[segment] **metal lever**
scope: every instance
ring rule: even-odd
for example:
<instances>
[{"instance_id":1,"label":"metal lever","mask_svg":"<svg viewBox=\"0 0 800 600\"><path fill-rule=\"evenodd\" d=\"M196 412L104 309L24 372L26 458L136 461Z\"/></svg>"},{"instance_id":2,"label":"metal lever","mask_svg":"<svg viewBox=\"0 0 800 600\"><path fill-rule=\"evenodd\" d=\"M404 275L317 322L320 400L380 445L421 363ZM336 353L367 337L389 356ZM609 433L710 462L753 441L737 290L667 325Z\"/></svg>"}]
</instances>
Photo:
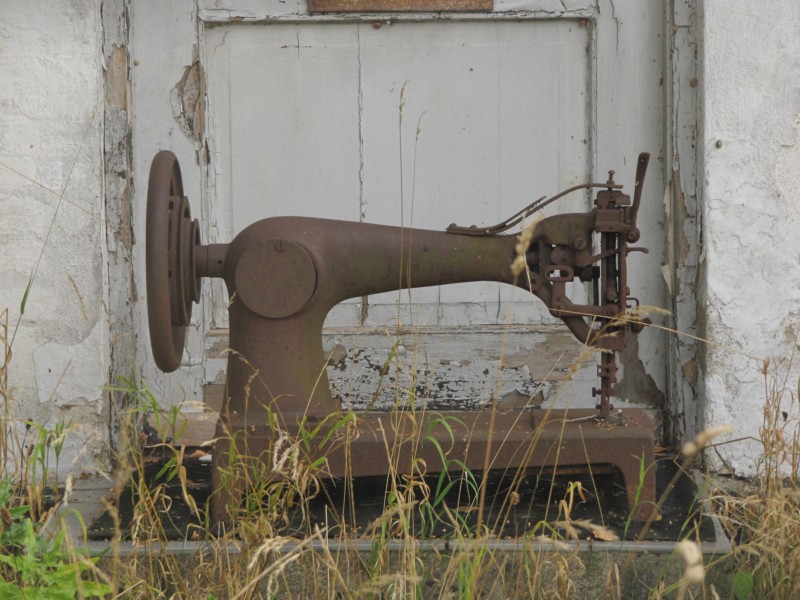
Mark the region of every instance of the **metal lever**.
<instances>
[{"instance_id":1,"label":"metal lever","mask_svg":"<svg viewBox=\"0 0 800 600\"><path fill-rule=\"evenodd\" d=\"M637 165L636 177L634 185L634 196L633 205L631 210L633 220L635 221L638 211L640 205L644 181L650 157L650 154L644 152L639 154Z\"/></svg>"}]
</instances>

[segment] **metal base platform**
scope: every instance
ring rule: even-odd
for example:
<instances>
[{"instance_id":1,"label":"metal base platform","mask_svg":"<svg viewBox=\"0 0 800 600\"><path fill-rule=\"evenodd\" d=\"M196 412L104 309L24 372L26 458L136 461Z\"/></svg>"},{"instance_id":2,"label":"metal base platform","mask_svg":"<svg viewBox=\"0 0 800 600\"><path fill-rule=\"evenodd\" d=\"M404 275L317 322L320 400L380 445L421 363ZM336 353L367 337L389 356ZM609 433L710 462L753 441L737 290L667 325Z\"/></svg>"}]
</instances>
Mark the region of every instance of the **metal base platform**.
<instances>
[{"instance_id":1,"label":"metal base platform","mask_svg":"<svg viewBox=\"0 0 800 600\"><path fill-rule=\"evenodd\" d=\"M501 471L510 474L519 470L546 469L555 474L574 472L592 475L614 470L622 478L633 520L646 521L655 509L654 436L651 418L641 409L626 409L609 418L601 419L595 409L532 410L522 411L364 412L344 413L321 423L305 422L302 432L298 424L303 420L283 415L283 424L277 425L275 415L257 414L251 408L248 421L235 415L222 416L218 422L214 454L212 509L214 522L223 523L230 520L229 507L235 506L250 482L280 476L281 452L286 452L295 439L308 464L318 464L321 476L335 478L423 472L429 474L445 471L457 472L466 468L474 472Z\"/></svg>"}]
</instances>

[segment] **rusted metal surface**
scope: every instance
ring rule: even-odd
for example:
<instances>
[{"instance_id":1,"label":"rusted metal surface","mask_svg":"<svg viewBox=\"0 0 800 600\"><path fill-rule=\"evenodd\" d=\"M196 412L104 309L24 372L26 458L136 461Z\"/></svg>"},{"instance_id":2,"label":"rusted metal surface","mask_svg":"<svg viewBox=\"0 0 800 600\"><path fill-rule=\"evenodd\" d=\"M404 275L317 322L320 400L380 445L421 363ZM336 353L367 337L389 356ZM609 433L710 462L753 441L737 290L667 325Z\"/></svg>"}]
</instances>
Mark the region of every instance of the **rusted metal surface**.
<instances>
[{"instance_id":1,"label":"rusted metal surface","mask_svg":"<svg viewBox=\"0 0 800 600\"><path fill-rule=\"evenodd\" d=\"M469 469L482 469L488 452L493 470L610 464L621 471L635 518L647 518L655 494L652 472L639 482L640 458L650 465L653 453L652 423L640 410L610 412L617 370L615 353L625 347L626 334L640 330L644 323L630 311L626 259L639 237L636 220L648 155L640 155L633 204L610 175L606 184L588 184L574 189L601 187L592 210L585 213L555 215L537 223L527 249L519 249L517 235L499 235L543 201L490 229L451 227L446 232L300 217L280 217L261 220L244 229L230 244L202 245L182 188L179 165L173 154L161 151L153 161L148 198L147 234L148 306L153 351L158 366L167 372L178 368L192 303L199 300L200 276L223 277L229 291L230 342L225 397L216 430L214 481L227 471L231 453L270 465L273 446L281 435L297 436L300 427L321 427L323 444L306 449L311 459L326 457L329 476L384 474L392 467L408 473L413 457L422 458L430 471L444 468L435 445L423 443L428 433ZM524 288L540 298L580 342L600 349L598 411L549 411L501 410L466 412L354 413L353 427L336 431L332 424L342 412L328 385L321 330L327 313L343 300L395 290L474 281L497 281ZM594 297L592 304L572 303L565 284L578 280L593 283ZM212 500L215 519L225 521L231 493L218 492ZM522 251L527 269L520 277L513 273L510 265ZM634 507L634 493L641 484L643 502ZM443 418L453 428L434 431Z\"/></svg>"},{"instance_id":2,"label":"rusted metal surface","mask_svg":"<svg viewBox=\"0 0 800 600\"><path fill-rule=\"evenodd\" d=\"M655 469L649 469L642 477L640 464L652 465L654 458L654 435L649 417L641 409L628 409L623 418L615 422L599 420L593 409L527 411L497 411L492 419L492 410L468 411L361 413L347 426L336 429L338 417L313 438L311 447L302 449L310 462L320 457L326 457L325 474L330 477L385 475L391 471L399 474L418 472L422 465L426 472L459 471L465 467L478 474L482 472L487 451L491 458L488 468L508 473L549 471L563 469L567 472L593 473L596 466L599 473L613 472L620 476L634 520L647 520L655 506ZM224 472L236 469L229 461L230 456L264 458L265 449L272 448L278 434L267 413L262 413L260 420L231 413L226 425L233 432L247 432L246 436L232 436L218 428L214 456L216 467ZM300 427L285 422L276 428L289 439L300 439ZM225 513L229 497L219 497L215 517ZM313 421L304 428L309 431L319 423ZM447 465L442 462L441 447L446 453ZM274 465L272 457L266 459L268 468ZM221 480L215 479L215 489Z\"/></svg>"},{"instance_id":3,"label":"rusted metal surface","mask_svg":"<svg viewBox=\"0 0 800 600\"><path fill-rule=\"evenodd\" d=\"M464 12L491 11L493 7L493 0L308 0L309 13L340 12L381 13L388 12Z\"/></svg>"},{"instance_id":4,"label":"rusted metal surface","mask_svg":"<svg viewBox=\"0 0 800 600\"><path fill-rule=\"evenodd\" d=\"M167 372L175 371L180 364L185 341L186 327L190 320L192 303L199 301L200 279L195 276L193 247L199 244L199 229L197 220L191 221L188 199L184 197L180 167L176 158L171 152L162 151L154 159L151 168L148 190L148 202L146 220L147 297L149 328L154 359L159 368Z\"/></svg>"},{"instance_id":5,"label":"rusted metal surface","mask_svg":"<svg viewBox=\"0 0 800 600\"><path fill-rule=\"evenodd\" d=\"M649 156L643 152L638 159L633 203L614 180L614 172L610 171L608 180L605 184L592 183L575 186L550 198L541 198L503 222L487 228L450 226L447 232L473 236L496 236L571 192L584 189L601 188L596 197L594 210L583 214L558 215L544 219L536 225L527 253L530 291L544 301L553 316L560 317L580 341L606 351L600 354L597 374L601 385L592 392L600 398L597 407L604 418L609 416L613 408L610 400L617 378L616 352L624 350L626 331L639 331L645 322L628 312L630 299L627 281L627 254L632 251L648 252L645 248L629 248L628 243L635 243L641 237L636 222ZM593 283L593 304L575 304L566 296L566 284L577 280ZM599 238L600 252L595 255L592 242L596 234ZM585 331L584 317L592 317L593 325L590 331Z\"/></svg>"}]
</instances>

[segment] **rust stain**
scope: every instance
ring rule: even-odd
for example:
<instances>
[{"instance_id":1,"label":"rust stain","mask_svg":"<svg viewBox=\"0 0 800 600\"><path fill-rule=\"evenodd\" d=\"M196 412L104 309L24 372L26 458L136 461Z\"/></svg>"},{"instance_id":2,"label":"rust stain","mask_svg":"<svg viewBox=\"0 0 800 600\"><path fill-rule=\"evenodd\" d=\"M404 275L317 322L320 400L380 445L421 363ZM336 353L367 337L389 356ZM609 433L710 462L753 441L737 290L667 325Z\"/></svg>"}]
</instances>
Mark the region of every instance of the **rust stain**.
<instances>
[{"instance_id":1,"label":"rust stain","mask_svg":"<svg viewBox=\"0 0 800 600\"><path fill-rule=\"evenodd\" d=\"M690 216L686 207L686 198L685 194L681 188L680 175L679 171L673 172L673 180L671 185L673 196L673 204L676 214L679 210L681 215L675 215L679 224L690 222ZM675 227L678 237L676 241L678 258L679 264L687 264L691 250L690 243L682 226Z\"/></svg>"},{"instance_id":2,"label":"rust stain","mask_svg":"<svg viewBox=\"0 0 800 600\"><path fill-rule=\"evenodd\" d=\"M565 333L552 333L547 335L544 342L531 349L523 348L516 352L507 354L503 359L503 367L507 369L515 369L523 367L527 367L530 371L532 381L547 381L560 380L565 372L579 359L582 349L582 345L569 335Z\"/></svg>"},{"instance_id":3,"label":"rust stain","mask_svg":"<svg viewBox=\"0 0 800 600\"><path fill-rule=\"evenodd\" d=\"M697 384L698 378L698 367L696 359L692 358L682 365L681 369L684 378L689 385L694 386Z\"/></svg>"},{"instance_id":4,"label":"rust stain","mask_svg":"<svg viewBox=\"0 0 800 600\"><path fill-rule=\"evenodd\" d=\"M119 244L125 248L130 249L133 245L133 230L131 222L131 215L132 211L130 193L130 186L126 184L123 189L120 199L120 216L119 226L114 230L114 234Z\"/></svg>"},{"instance_id":5,"label":"rust stain","mask_svg":"<svg viewBox=\"0 0 800 600\"><path fill-rule=\"evenodd\" d=\"M528 408L540 408L545 401L545 397L543 391L539 389L530 394L520 390L516 389L501 396L498 403L499 407L503 410L520 410Z\"/></svg>"},{"instance_id":6,"label":"rust stain","mask_svg":"<svg viewBox=\"0 0 800 600\"><path fill-rule=\"evenodd\" d=\"M328 366L333 366L338 365L344 363L347 356L347 349L344 345L340 344L336 344L327 355L326 359Z\"/></svg>"},{"instance_id":7,"label":"rust stain","mask_svg":"<svg viewBox=\"0 0 800 600\"><path fill-rule=\"evenodd\" d=\"M180 101L181 114L177 117L189 136L198 141L202 140L204 131L204 123L206 88L205 74L202 65L199 60L195 60L191 65L184 68L183 76L174 88Z\"/></svg>"},{"instance_id":8,"label":"rust stain","mask_svg":"<svg viewBox=\"0 0 800 600\"><path fill-rule=\"evenodd\" d=\"M114 44L110 55L107 64L105 95L106 105L118 110L127 110L128 102L128 56L126 50Z\"/></svg>"},{"instance_id":9,"label":"rust stain","mask_svg":"<svg viewBox=\"0 0 800 600\"><path fill-rule=\"evenodd\" d=\"M621 356L624 367L623 377L618 384L618 397L638 403L660 408L665 405L666 398L653 379L646 371L644 364L639 358L638 347L638 340L637 336L631 336Z\"/></svg>"},{"instance_id":10,"label":"rust stain","mask_svg":"<svg viewBox=\"0 0 800 600\"><path fill-rule=\"evenodd\" d=\"M129 157L130 148L129 113L130 102L129 69L129 57L126 48L113 44L107 62L105 88L105 160L107 196L109 205L109 223L114 223L112 230L115 242L118 246L129 250L134 243L131 216L130 162Z\"/></svg>"},{"instance_id":11,"label":"rust stain","mask_svg":"<svg viewBox=\"0 0 800 600\"><path fill-rule=\"evenodd\" d=\"M225 336L221 335L213 339L206 350L206 356L210 359L220 359L227 358L227 353L229 346L229 339L227 333Z\"/></svg>"},{"instance_id":12,"label":"rust stain","mask_svg":"<svg viewBox=\"0 0 800 600\"><path fill-rule=\"evenodd\" d=\"M224 384L212 383L203 385L203 396L204 402L208 410L214 411L218 413L222 408L224 404L225 394L225 388Z\"/></svg>"}]
</instances>

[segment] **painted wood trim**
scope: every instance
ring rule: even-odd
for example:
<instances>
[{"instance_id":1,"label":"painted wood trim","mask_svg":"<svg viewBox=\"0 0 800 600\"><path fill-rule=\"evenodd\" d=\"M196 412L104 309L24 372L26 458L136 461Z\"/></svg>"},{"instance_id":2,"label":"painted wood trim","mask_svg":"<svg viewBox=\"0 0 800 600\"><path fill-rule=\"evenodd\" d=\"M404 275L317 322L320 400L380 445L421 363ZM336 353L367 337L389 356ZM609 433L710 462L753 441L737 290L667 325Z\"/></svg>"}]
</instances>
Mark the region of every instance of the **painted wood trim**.
<instances>
[{"instance_id":1,"label":"painted wood trim","mask_svg":"<svg viewBox=\"0 0 800 600\"><path fill-rule=\"evenodd\" d=\"M583 25L597 18L597 13L592 10L577 10L554 14L540 11L504 11L476 12L472 11L452 12L379 12L373 13L341 12L337 13L327 12L312 14L277 14L257 13L239 18L232 17L228 14L213 10L204 10L199 15L199 21L208 26L216 26L236 23L259 24L288 23L302 24L309 23L373 23L377 21L389 21L393 23L416 22L476 21L497 20L523 21L532 20L574 20Z\"/></svg>"},{"instance_id":2,"label":"painted wood trim","mask_svg":"<svg viewBox=\"0 0 800 600\"><path fill-rule=\"evenodd\" d=\"M493 0L308 0L309 13L340 12L354 12L365 13L388 12L451 12L474 11L491 11L493 7Z\"/></svg>"},{"instance_id":3,"label":"painted wood trim","mask_svg":"<svg viewBox=\"0 0 800 600\"><path fill-rule=\"evenodd\" d=\"M396 9L372 9L368 12L318 12L311 14L312 10L306 0L198 0L197 6L199 22L211 25L228 23L319 22L370 22L378 20L403 21L509 19L515 20L558 19L592 20L599 16L598 0L573 0L557 3L552 0L468 0L474 4L484 2L489 8L478 11L449 11L437 8L435 12L426 12L420 8L399 13ZM406 3L446 5L459 0L399 0ZM360 0L323 0L327 2L348 3L353 4ZM383 5L388 5L392 0L377 0ZM313 4L321 0L312 0Z\"/></svg>"},{"instance_id":4,"label":"painted wood trim","mask_svg":"<svg viewBox=\"0 0 800 600\"><path fill-rule=\"evenodd\" d=\"M702 4L694 0L673 0L667 3L666 60L666 84L668 116L667 153L668 178L664 201L667 209L668 261L663 273L670 289L671 328L681 332L692 332L702 337L702 305L698 302L702 285L700 212L703 186L697 175L702 172L702 127L700 123L702 99L698 79L701 75L702 40L701 33ZM665 435L669 441L679 445L694 438L697 432L703 429L701 397L704 346L690 336L669 335L668 373L670 402L665 408Z\"/></svg>"},{"instance_id":5,"label":"painted wood trim","mask_svg":"<svg viewBox=\"0 0 800 600\"><path fill-rule=\"evenodd\" d=\"M106 225L108 320L110 338L108 376L110 387L107 393L108 407L108 433L113 448L120 442L122 416L134 400L129 393L117 389L122 378L129 377L137 370L137 325L134 307L137 296L133 272L133 255L134 235L133 228L132 123L131 104L128 0L103 0L102 7L103 56L105 67L103 125L103 156L104 208Z\"/></svg>"}]
</instances>

